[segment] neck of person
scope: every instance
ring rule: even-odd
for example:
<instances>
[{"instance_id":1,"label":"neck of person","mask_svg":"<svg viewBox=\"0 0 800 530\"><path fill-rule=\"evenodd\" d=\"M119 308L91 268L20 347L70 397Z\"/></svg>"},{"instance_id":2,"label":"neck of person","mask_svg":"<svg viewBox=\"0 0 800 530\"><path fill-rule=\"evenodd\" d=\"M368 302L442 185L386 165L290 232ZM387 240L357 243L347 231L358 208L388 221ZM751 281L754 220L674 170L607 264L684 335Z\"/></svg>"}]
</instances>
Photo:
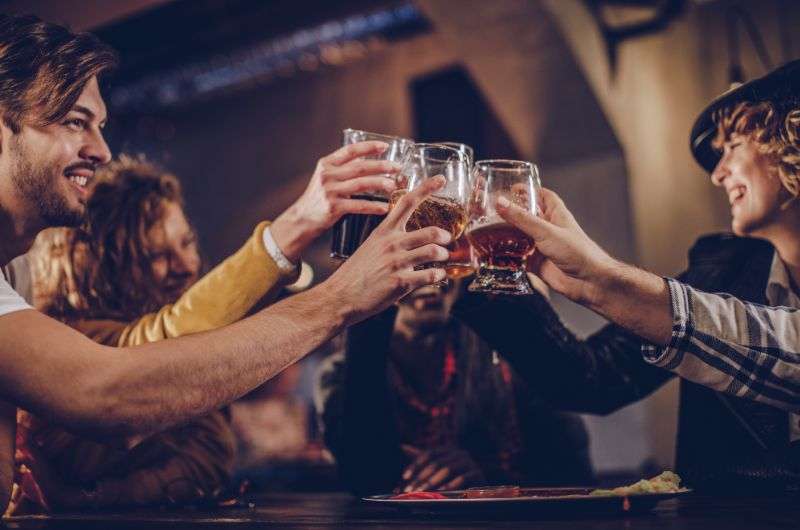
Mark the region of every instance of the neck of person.
<instances>
[{"instance_id":1,"label":"neck of person","mask_svg":"<svg viewBox=\"0 0 800 530\"><path fill-rule=\"evenodd\" d=\"M781 213L780 220L759 233L753 234L758 237L762 237L772 243L778 255L786 267L795 289L800 285L800 206L792 206Z\"/></svg>"},{"instance_id":2,"label":"neck of person","mask_svg":"<svg viewBox=\"0 0 800 530\"><path fill-rule=\"evenodd\" d=\"M14 207L13 201L2 200L5 196L0 191L0 266L5 266L16 257L28 251L38 233L45 228L43 223L27 216Z\"/></svg>"}]
</instances>

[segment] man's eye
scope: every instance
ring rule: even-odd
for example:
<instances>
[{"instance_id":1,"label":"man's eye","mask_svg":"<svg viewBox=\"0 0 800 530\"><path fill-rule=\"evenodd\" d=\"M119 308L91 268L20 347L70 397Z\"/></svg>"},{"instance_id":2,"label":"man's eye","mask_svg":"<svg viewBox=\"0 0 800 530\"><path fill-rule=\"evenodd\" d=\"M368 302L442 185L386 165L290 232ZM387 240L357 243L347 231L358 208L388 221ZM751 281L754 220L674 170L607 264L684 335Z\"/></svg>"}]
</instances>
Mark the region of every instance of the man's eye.
<instances>
[{"instance_id":1,"label":"man's eye","mask_svg":"<svg viewBox=\"0 0 800 530\"><path fill-rule=\"evenodd\" d=\"M71 129L78 131L84 130L87 124L85 120L78 118L73 118L66 121L65 124Z\"/></svg>"}]
</instances>

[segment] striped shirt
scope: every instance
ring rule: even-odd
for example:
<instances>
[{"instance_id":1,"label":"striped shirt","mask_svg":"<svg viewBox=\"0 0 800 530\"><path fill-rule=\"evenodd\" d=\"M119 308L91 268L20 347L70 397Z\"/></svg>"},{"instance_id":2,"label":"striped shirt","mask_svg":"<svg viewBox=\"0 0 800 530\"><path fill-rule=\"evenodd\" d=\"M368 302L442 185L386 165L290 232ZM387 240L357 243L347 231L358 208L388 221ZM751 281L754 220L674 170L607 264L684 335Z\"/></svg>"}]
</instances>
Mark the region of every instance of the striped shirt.
<instances>
[{"instance_id":1,"label":"striped shirt","mask_svg":"<svg viewBox=\"0 0 800 530\"><path fill-rule=\"evenodd\" d=\"M671 338L667 347L644 344L642 352L646 361L671 371L685 379L728 394L765 403L795 413L800 411L800 300L792 289L787 269L776 254L771 268L766 294L770 306L747 302L726 294L713 294L699 291L674 279L666 279L671 298L673 321ZM791 433L800 437L800 426L796 426L797 418L793 413Z\"/></svg>"}]
</instances>

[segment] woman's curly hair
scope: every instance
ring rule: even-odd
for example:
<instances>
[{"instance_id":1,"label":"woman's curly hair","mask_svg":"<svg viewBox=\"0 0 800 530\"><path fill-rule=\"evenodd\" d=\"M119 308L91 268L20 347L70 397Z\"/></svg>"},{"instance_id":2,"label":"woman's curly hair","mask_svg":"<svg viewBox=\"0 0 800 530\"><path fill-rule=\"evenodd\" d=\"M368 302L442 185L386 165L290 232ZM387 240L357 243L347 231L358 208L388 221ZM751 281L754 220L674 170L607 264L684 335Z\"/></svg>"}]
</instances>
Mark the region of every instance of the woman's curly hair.
<instances>
[{"instance_id":1,"label":"woman's curly hair","mask_svg":"<svg viewBox=\"0 0 800 530\"><path fill-rule=\"evenodd\" d=\"M794 200L800 196L800 108L796 107L783 109L771 102L750 103L743 102L734 106L722 109L715 114L714 119L717 126L717 133L713 143L714 148L721 150L725 142L734 134L745 136L755 141L761 151L774 163L777 175L783 186Z\"/></svg>"},{"instance_id":2,"label":"woman's curly hair","mask_svg":"<svg viewBox=\"0 0 800 530\"><path fill-rule=\"evenodd\" d=\"M184 204L178 178L143 158L123 155L115 161L98 171L96 184L87 205L87 219L82 229L56 228L43 231L36 240L30 255L37 308L61 319L77 318L133 320L170 302L153 277L147 239L148 231L163 218L165 202Z\"/></svg>"}]
</instances>

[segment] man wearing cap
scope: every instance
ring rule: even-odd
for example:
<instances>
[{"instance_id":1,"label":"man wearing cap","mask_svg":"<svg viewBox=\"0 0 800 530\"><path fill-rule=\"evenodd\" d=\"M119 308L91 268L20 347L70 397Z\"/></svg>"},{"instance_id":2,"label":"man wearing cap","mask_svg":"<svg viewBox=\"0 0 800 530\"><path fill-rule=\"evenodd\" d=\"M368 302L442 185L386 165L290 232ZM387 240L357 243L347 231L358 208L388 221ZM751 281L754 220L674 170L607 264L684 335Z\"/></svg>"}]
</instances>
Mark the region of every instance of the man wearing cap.
<instances>
[{"instance_id":1,"label":"man wearing cap","mask_svg":"<svg viewBox=\"0 0 800 530\"><path fill-rule=\"evenodd\" d=\"M613 259L587 237L557 195L544 189L544 218L533 218L511 204L499 205L506 219L534 237L542 259L536 270L552 288L615 322L585 340L579 340L565 328L542 296L493 300L471 297L454 310L496 348L503 351L521 373L533 380L537 389L560 406L605 414L646 396L677 374L681 379L677 456L677 470L695 487L720 491L775 492L800 486L800 361L800 295L800 201L800 60L718 97L700 116L692 131L692 149L699 163L711 171L712 182L726 191L731 205L733 234L703 236L689 252L689 268L676 279L664 279Z\"/></svg>"}]
</instances>

